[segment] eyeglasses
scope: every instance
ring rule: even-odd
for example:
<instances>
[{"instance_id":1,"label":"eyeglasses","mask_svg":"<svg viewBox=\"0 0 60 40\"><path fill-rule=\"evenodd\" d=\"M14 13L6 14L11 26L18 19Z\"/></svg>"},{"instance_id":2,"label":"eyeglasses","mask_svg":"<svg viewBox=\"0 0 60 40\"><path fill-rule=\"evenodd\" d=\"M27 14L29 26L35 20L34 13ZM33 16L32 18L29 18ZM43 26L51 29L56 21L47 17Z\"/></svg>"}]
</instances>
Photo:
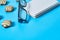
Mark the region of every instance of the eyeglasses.
<instances>
[{"instance_id":1,"label":"eyeglasses","mask_svg":"<svg viewBox=\"0 0 60 40\"><path fill-rule=\"evenodd\" d=\"M27 6L27 4L26 0L19 0L18 11L18 20L20 23L24 23L22 22L27 23L27 11L23 8Z\"/></svg>"}]
</instances>

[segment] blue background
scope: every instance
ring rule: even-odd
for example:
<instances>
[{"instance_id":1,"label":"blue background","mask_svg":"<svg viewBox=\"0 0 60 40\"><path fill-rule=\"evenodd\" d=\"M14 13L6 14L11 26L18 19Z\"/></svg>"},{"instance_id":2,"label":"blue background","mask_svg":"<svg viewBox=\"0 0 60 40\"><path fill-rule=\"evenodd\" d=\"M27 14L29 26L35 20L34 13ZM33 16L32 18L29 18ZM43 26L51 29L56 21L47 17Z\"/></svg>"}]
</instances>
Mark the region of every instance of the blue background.
<instances>
[{"instance_id":1,"label":"blue background","mask_svg":"<svg viewBox=\"0 0 60 40\"><path fill-rule=\"evenodd\" d=\"M30 23L22 24L24 23L20 24L22 23L18 23L18 15L17 14L18 10L17 6L18 8L18 2L17 4L16 0L6 0L9 2L7 3L9 4L1 6L0 4L0 16L4 16L3 17L0 21L0 40L60 40L60 6L59 6L47 13L42 16L40 16L40 17L35 19L31 17L31 18L29 22ZM9 28L6 28L2 27L1 23L5 20L10 20L15 24ZM14 6L15 10L14 11L9 13L8 11L8 13L6 12L5 11L5 6L7 6L7 5L11 5ZM28 1L29 0L27 0L27 1Z\"/></svg>"}]
</instances>

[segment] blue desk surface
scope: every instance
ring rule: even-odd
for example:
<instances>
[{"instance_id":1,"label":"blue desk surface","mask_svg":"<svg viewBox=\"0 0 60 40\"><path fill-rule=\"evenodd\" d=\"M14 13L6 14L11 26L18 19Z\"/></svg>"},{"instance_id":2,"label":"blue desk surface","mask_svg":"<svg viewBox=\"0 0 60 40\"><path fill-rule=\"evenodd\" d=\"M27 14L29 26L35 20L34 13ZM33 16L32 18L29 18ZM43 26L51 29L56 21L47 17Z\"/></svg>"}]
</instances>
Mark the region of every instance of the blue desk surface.
<instances>
[{"instance_id":1,"label":"blue desk surface","mask_svg":"<svg viewBox=\"0 0 60 40\"><path fill-rule=\"evenodd\" d=\"M18 17L17 13L18 11L17 6L18 8L18 3L14 0L7 0L8 2L8 4L6 5L4 6L5 5L1 6L0 7L0 15L4 17L2 18L4 19L0 20L0 40L60 40L60 6L59 6L47 13L42 16L40 16L40 17L35 19L31 17L30 21L28 22L30 23L25 24L21 23L23 24L19 23L18 22ZM12 27L6 29L1 26L1 23L5 20L10 20L15 23L14 24ZM8 5L11 5L15 7L15 10L13 12L9 13L5 12L5 6L7 6ZM28 1L29 0L27 0L27 1Z\"/></svg>"}]
</instances>

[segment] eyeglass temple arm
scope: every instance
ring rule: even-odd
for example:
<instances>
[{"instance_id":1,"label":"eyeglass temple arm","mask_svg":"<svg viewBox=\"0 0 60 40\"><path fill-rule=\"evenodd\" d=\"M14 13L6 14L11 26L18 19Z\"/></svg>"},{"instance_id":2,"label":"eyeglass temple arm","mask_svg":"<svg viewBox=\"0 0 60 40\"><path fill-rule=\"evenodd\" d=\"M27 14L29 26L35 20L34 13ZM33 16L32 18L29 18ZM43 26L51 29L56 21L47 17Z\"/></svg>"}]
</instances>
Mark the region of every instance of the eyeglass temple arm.
<instances>
[{"instance_id":1,"label":"eyeglass temple arm","mask_svg":"<svg viewBox=\"0 0 60 40\"><path fill-rule=\"evenodd\" d=\"M19 0L18 5L18 21L22 22L23 21L27 22L27 21L21 18L20 15L21 8L26 11L26 14L27 12L22 6L20 2L20 0ZM26 20L27 18L27 14L26 15ZM26 0L24 0L24 1L25 1Z\"/></svg>"}]
</instances>

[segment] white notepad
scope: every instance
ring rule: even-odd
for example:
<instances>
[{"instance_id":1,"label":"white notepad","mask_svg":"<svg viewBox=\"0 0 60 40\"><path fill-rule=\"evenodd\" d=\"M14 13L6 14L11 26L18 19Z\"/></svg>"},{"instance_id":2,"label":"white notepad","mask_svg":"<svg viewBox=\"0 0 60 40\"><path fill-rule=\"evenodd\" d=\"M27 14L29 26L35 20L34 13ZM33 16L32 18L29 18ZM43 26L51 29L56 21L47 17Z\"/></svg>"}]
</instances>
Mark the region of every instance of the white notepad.
<instances>
[{"instance_id":1,"label":"white notepad","mask_svg":"<svg viewBox=\"0 0 60 40\"><path fill-rule=\"evenodd\" d=\"M28 3L26 8L24 8L28 11L31 16L35 18L39 16L45 12L46 11L52 8L53 7L57 6L59 3L57 0L33 0Z\"/></svg>"}]
</instances>

